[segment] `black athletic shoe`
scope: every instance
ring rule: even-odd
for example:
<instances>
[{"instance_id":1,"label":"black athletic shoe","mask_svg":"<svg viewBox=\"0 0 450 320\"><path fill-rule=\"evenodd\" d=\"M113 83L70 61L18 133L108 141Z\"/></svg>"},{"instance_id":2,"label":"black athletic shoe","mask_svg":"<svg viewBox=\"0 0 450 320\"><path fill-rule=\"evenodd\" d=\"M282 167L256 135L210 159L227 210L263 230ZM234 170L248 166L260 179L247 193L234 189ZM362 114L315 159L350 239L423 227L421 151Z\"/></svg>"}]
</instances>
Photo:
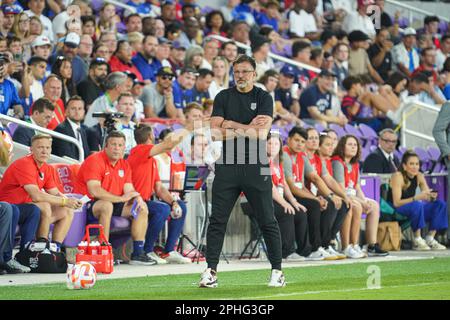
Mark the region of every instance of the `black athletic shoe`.
<instances>
[{"instance_id":1,"label":"black athletic shoe","mask_svg":"<svg viewBox=\"0 0 450 320\"><path fill-rule=\"evenodd\" d=\"M7 273L7 271L6 270L1 267L3 266L0 266L0 275L8 274Z\"/></svg>"},{"instance_id":2,"label":"black athletic shoe","mask_svg":"<svg viewBox=\"0 0 450 320\"><path fill-rule=\"evenodd\" d=\"M383 250L380 248L378 243L377 243L373 245L368 245L367 251L369 257L376 256L386 256L390 254L388 252Z\"/></svg>"},{"instance_id":3,"label":"black athletic shoe","mask_svg":"<svg viewBox=\"0 0 450 320\"><path fill-rule=\"evenodd\" d=\"M149 257L144 253L139 254L141 255L132 255L130 260L129 264L134 265L144 265L148 266L157 264L157 262L153 259Z\"/></svg>"}]
</instances>

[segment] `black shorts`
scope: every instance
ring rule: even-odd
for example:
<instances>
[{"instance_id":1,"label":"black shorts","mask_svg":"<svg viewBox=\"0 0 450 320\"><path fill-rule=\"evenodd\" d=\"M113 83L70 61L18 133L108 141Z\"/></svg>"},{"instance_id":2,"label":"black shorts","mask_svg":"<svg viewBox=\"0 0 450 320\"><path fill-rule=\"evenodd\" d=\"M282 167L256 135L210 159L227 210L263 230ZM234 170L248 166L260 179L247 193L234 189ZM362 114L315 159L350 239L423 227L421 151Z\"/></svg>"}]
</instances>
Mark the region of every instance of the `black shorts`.
<instances>
[{"instance_id":1,"label":"black shorts","mask_svg":"<svg viewBox=\"0 0 450 320\"><path fill-rule=\"evenodd\" d=\"M123 209L125 205L125 202L120 202L122 203L113 203L113 211L112 216L115 216L120 217L122 214ZM94 215L92 210L94 205L98 200L93 200L87 203L87 216L90 218L96 219Z\"/></svg>"}]
</instances>

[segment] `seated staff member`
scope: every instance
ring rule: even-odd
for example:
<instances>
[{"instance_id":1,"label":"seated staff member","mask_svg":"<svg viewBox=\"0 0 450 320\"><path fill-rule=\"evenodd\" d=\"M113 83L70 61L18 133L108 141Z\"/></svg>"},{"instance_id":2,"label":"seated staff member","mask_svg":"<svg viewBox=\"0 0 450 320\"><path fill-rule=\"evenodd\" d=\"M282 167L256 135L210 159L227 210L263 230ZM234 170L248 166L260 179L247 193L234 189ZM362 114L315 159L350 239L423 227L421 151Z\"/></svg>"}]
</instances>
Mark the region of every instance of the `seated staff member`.
<instances>
[{"instance_id":1,"label":"seated staff member","mask_svg":"<svg viewBox=\"0 0 450 320\"><path fill-rule=\"evenodd\" d=\"M283 149L284 153L283 158L283 165L285 177L291 191L298 201L306 207L308 220L309 236L311 247L309 251L297 252L301 255L305 255L310 260L336 260L338 257L331 251L329 252L322 247L321 223L321 219L332 219L332 214L327 214L335 210L334 197L332 193L311 165L303 151L307 137L306 131L300 127L294 127L289 133L287 144ZM314 183L319 188L319 194L325 194L326 198L313 194L309 189L305 187L306 182ZM329 224L333 222L326 222Z\"/></svg>"},{"instance_id":2,"label":"seated staff member","mask_svg":"<svg viewBox=\"0 0 450 320\"><path fill-rule=\"evenodd\" d=\"M334 145L333 139L330 135L326 134L321 134L319 138L319 148L316 153L319 157L322 162L322 167L327 169L327 173L337 184L337 182L333 177L333 173L331 159L335 146ZM340 210L338 210L336 218L332 226L331 227L330 236L331 242L330 240L331 245L336 252L337 248L337 234L341 228L344 221L348 213L351 208L351 201L349 198L349 202L344 202ZM339 188L342 188L346 198L348 198L343 188L339 183ZM339 194L339 191L335 193ZM324 179L325 183L327 181ZM338 255L341 257L341 254Z\"/></svg>"},{"instance_id":3,"label":"seated staff member","mask_svg":"<svg viewBox=\"0 0 450 320\"><path fill-rule=\"evenodd\" d=\"M178 144L184 136L180 135L178 139L175 134L171 135L161 143L156 145L153 144L154 138L151 127L143 125L135 129L134 136L138 145L132 149L127 160L129 164L133 169L132 178L133 185L147 204L150 216L145 239L144 251L146 255L154 260L159 264L174 263L182 264L191 263L190 259L183 256L174 249L183 229L187 210L184 202L180 200L176 201L167 189L163 186L159 176L156 161L154 157L155 155L168 152ZM168 225L168 233L164 252L160 258L153 250L155 243L170 214L171 219ZM151 201L153 194L163 201Z\"/></svg>"},{"instance_id":4,"label":"seated staff member","mask_svg":"<svg viewBox=\"0 0 450 320\"><path fill-rule=\"evenodd\" d=\"M345 187L347 194L352 201L352 213L348 215L344 222L341 232L342 246L347 257L354 258L361 258L367 255L363 252L359 245L360 221L362 212L367 213L366 224L366 241L368 245L367 252L369 256L387 256L388 252L382 250L376 242L380 212L379 205L376 201L366 198L361 188L360 183L359 163L361 156L361 146L358 139L354 136L350 135L345 135L339 142L332 158L333 177Z\"/></svg>"},{"instance_id":5,"label":"seated staff member","mask_svg":"<svg viewBox=\"0 0 450 320\"><path fill-rule=\"evenodd\" d=\"M93 217L98 220L101 225L103 225L106 238L109 239L110 226L112 216L120 216L133 219L131 225L131 234L133 241L133 252L130 260L130 264L142 265L152 265L157 263L147 256L143 251L145 235L148 222L148 209L146 204L135 189L132 183L132 175L131 168L128 163L124 160L125 148L125 135L117 131L113 131L106 137L104 150L93 154L84 161L80 168L76 182L76 193L87 195L92 199L87 205L87 211L88 219ZM132 213L133 202L137 202L136 214Z\"/></svg>"},{"instance_id":6,"label":"seated staff member","mask_svg":"<svg viewBox=\"0 0 450 320\"><path fill-rule=\"evenodd\" d=\"M81 208L82 202L76 199L68 198L61 193L57 188L54 178L56 175L55 169L46 163L50 157L52 141L51 135L39 134L31 137L30 155L21 158L12 163L5 172L3 179L0 183L0 201L7 201L12 204L18 204L20 209L23 204L33 203L40 209L41 213L39 226L37 232L37 239L48 239L49 232L51 224L55 224L52 235L52 241L60 247L68 232L73 218L73 210Z\"/></svg>"},{"instance_id":7,"label":"seated staff member","mask_svg":"<svg viewBox=\"0 0 450 320\"><path fill-rule=\"evenodd\" d=\"M407 151L403 156L399 170L401 171L393 174L390 183L391 188L387 198L393 205L398 213L407 217L411 220L411 226L415 236L413 243L413 249L422 251L429 250L445 250L446 247L438 243L434 238L437 231L448 229L447 204L441 200L437 200L437 192L430 190L424 177L423 173L420 172L420 160L417 154L411 151ZM425 240L421 236L421 231L425 226L428 221L430 224L429 231ZM421 189L421 193L416 195L417 186Z\"/></svg>"},{"instance_id":8,"label":"seated staff member","mask_svg":"<svg viewBox=\"0 0 450 320\"><path fill-rule=\"evenodd\" d=\"M335 238L332 233L333 226L337 223L342 225L343 220L350 208L350 200L347 196L344 189L332 176L331 161L325 162L317 153L319 149L319 134L317 130L313 128L306 129L307 134L307 138L305 146L305 153L312 166L325 183L335 194L334 198L336 205L335 210L331 211L322 212L321 223L322 247L327 248L329 252L341 259L345 259L345 255L337 252L331 245L331 240ZM309 182L308 187L313 193L317 193L317 187ZM329 219L323 219L323 214L330 214ZM330 137L330 149L332 145ZM336 220L339 215L339 219L337 222Z\"/></svg>"}]
</instances>

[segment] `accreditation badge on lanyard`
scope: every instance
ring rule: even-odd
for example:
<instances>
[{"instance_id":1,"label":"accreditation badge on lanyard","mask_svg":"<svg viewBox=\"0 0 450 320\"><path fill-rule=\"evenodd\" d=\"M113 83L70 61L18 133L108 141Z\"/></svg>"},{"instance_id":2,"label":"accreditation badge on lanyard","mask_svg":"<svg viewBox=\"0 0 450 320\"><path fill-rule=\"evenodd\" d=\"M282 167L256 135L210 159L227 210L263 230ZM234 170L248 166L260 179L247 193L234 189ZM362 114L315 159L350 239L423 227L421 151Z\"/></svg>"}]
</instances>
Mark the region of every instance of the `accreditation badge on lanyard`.
<instances>
[{"instance_id":1,"label":"accreditation badge on lanyard","mask_svg":"<svg viewBox=\"0 0 450 320\"><path fill-rule=\"evenodd\" d=\"M356 195L357 193L355 188L354 185L353 181L349 181L349 184L346 190L346 192L347 196L356 197Z\"/></svg>"},{"instance_id":2,"label":"accreditation badge on lanyard","mask_svg":"<svg viewBox=\"0 0 450 320\"><path fill-rule=\"evenodd\" d=\"M295 167L295 172L293 172L294 178L295 183L294 184L297 188L302 189L303 187L303 183L300 181L296 181L301 179L301 174L297 163L296 162L296 158L295 156L291 156L291 160L294 164L295 162L294 169Z\"/></svg>"},{"instance_id":3,"label":"accreditation badge on lanyard","mask_svg":"<svg viewBox=\"0 0 450 320\"><path fill-rule=\"evenodd\" d=\"M283 196L284 198L284 186L282 185L278 185L277 188L278 191L282 198Z\"/></svg>"}]
</instances>

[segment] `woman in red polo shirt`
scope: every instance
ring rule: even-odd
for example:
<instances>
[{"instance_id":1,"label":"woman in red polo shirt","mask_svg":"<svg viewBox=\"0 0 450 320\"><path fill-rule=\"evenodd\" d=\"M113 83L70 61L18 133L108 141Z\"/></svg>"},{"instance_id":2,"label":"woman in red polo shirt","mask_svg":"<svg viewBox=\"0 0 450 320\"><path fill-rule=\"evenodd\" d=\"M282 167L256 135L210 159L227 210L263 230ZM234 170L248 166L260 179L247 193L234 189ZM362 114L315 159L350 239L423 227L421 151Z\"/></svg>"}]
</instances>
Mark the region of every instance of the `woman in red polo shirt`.
<instances>
[{"instance_id":1,"label":"woman in red polo shirt","mask_svg":"<svg viewBox=\"0 0 450 320\"><path fill-rule=\"evenodd\" d=\"M362 258L368 255L360 248L359 243L360 224L362 212L367 213L366 224L366 241L368 245L367 252L370 256L385 256L389 254L382 250L376 242L379 218L380 212L379 205L376 201L366 198L360 186L360 181L359 162L361 158L361 146L359 141L354 135L345 135L339 142L332 158L333 177L346 188L347 195L352 201L352 208L344 222L341 231L342 248L344 249L344 254L351 258Z\"/></svg>"}]
</instances>

